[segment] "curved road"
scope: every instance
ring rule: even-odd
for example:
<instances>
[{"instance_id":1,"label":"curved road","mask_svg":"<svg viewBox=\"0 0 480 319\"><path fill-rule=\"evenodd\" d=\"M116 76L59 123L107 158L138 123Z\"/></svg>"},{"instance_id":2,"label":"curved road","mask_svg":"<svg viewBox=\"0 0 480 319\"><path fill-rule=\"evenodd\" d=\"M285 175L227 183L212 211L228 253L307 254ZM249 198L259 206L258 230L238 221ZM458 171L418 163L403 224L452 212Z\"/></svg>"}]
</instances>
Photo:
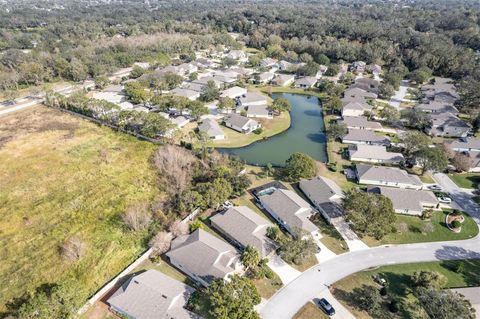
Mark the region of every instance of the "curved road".
<instances>
[{"instance_id":1,"label":"curved road","mask_svg":"<svg viewBox=\"0 0 480 319\"><path fill-rule=\"evenodd\" d=\"M374 248L346 253L321 263L304 272L299 276L277 292L262 308L260 314L263 319L288 319L293 317L306 303L319 295L328 288L328 286L349 275L372 267L395 264L444 260L473 259L480 259L480 236L471 239L455 241L423 243L399 245L387 245ZM464 210L470 213L477 223L480 223L480 211L467 195L459 189L453 189L447 176L435 175L435 179L449 192L454 200L462 206Z\"/></svg>"}]
</instances>

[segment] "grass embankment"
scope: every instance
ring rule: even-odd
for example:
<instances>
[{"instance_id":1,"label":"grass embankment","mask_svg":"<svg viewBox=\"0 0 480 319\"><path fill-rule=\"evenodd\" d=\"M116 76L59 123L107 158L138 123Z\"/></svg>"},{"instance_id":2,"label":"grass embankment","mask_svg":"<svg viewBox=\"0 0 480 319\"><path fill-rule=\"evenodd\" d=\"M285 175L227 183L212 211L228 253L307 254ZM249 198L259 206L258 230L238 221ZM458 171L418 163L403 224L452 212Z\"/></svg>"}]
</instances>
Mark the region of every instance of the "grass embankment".
<instances>
[{"instance_id":1,"label":"grass embankment","mask_svg":"<svg viewBox=\"0 0 480 319\"><path fill-rule=\"evenodd\" d=\"M449 178L458 186L462 188L474 189L478 189L477 188L480 183L480 173L457 173L453 174L448 174Z\"/></svg>"},{"instance_id":2,"label":"grass embankment","mask_svg":"<svg viewBox=\"0 0 480 319\"><path fill-rule=\"evenodd\" d=\"M366 312L358 310L355 306L355 295L351 293L354 288L358 288L364 285L376 286L372 279L373 274L380 274L388 282L388 291L394 298L398 298L401 304L399 308L401 309L400 314L405 314L404 319L411 310L412 304L416 299L412 294L413 283L410 278L416 271L435 271L440 273L445 276L448 280L445 288L456 288L480 285L480 260L468 260L466 261L454 261L432 262L397 265L381 267L375 270L360 272L347 277L339 281L333 285L333 295L341 302L359 319L371 318ZM461 262L463 265L463 270L458 267Z\"/></svg>"},{"instance_id":3,"label":"grass embankment","mask_svg":"<svg viewBox=\"0 0 480 319\"><path fill-rule=\"evenodd\" d=\"M386 235L382 240L376 240L371 237L365 237L362 239L368 246L376 246L386 244L400 244L422 242L444 241L468 239L476 236L479 231L478 227L474 220L467 214L463 213L465 221L462 225L462 231L459 233L455 233L449 230L445 225L445 218L449 211L445 210L446 211L437 211L433 213L431 220L423 220L420 218L415 216L397 215L396 225L397 229L401 229L400 224L405 223L408 227L408 231L404 232L397 232ZM425 231L424 226L430 223L433 225L433 231L429 232Z\"/></svg>"},{"instance_id":4,"label":"grass embankment","mask_svg":"<svg viewBox=\"0 0 480 319\"><path fill-rule=\"evenodd\" d=\"M232 129L222 126L221 127L225 135L225 139L221 140L211 141L208 146L212 147L231 148L236 148L246 146L258 141L274 136L287 130L290 126L291 120L289 112L284 112L278 116L276 116L272 119L259 119L255 118L256 121L262 124L262 132L258 134L252 132L248 134L240 133Z\"/></svg>"},{"instance_id":5,"label":"grass embankment","mask_svg":"<svg viewBox=\"0 0 480 319\"><path fill-rule=\"evenodd\" d=\"M329 318L327 315L314 304L311 302L309 302L303 306L295 315L292 319L325 319Z\"/></svg>"},{"instance_id":6,"label":"grass embankment","mask_svg":"<svg viewBox=\"0 0 480 319\"><path fill-rule=\"evenodd\" d=\"M52 109L37 107L0 118L0 219L0 311L5 309L5 302L45 283L53 283L74 279L90 293L94 292L136 258L146 247L147 232L134 233L125 231L119 216L128 206L141 202L148 202L160 196L157 186L156 172L150 161L156 146L90 123ZM74 234L86 243L86 255L76 262L67 262L60 258L58 250L59 245Z\"/></svg>"}]
</instances>

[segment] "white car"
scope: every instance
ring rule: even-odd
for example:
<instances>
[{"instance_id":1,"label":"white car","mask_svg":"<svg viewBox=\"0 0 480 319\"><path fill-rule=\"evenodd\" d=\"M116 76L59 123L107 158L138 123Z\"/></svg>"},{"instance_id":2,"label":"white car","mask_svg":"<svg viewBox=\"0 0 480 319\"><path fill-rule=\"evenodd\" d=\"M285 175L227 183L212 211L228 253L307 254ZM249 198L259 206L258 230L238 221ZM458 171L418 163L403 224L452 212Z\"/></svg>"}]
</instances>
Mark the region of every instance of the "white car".
<instances>
[{"instance_id":1,"label":"white car","mask_svg":"<svg viewBox=\"0 0 480 319\"><path fill-rule=\"evenodd\" d=\"M438 185L434 184L435 185L431 185L427 187L428 189L436 191L442 191L442 187Z\"/></svg>"},{"instance_id":2,"label":"white car","mask_svg":"<svg viewBox=\"0 0 480 319\"><path fill-rule=\"evenodd\" d=\"M225 201L222 205L223 208L226 209L230 208L234 206L232 202L231 204L231 202L227 200L228 201Z\"/></svg>"},{"instance_id":3,"label":"white car","mask_svg":"<svg viewBox=\"0 0 480 319\"><path fill-rule=\"evenodd\" d=\"M448 197L440 197L439 200L440 203L450 204L452 203L452 199Z\"/></svg>"}]
</instances>

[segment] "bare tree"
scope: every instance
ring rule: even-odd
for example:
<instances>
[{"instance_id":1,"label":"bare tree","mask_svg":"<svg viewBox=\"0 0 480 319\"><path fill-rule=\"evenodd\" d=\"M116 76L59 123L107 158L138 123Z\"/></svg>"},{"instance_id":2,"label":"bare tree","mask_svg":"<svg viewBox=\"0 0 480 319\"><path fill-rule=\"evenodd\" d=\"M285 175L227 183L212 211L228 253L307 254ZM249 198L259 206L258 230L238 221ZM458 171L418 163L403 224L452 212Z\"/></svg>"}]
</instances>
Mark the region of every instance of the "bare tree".
<instances>
[{"instance_id":1,"label":"bare tree","mask_svg":"<svg viewBox=\"0 0 480 319\"><path fill-rule=\"evenodd\" d=\"M80 237L76 236L72 236L63 243L60 246L60 255L64 258L68 260L75 261L80 259L85 254L86 250L86 245Z\"/></svg>"},{"instance_id":2,"label":"bare tree","mask_svg":"<svg viewBox=\"0 0 480 319\"><path fill-rule=\"evenodd\" d=\"M196 158L187 150L174 145L165 145L156 152L154 158L154 162L159 171L162 178L164 178L167 192L171 194L178 194L185 190L189 185L192 178L192 174L196 160Z\"/></svg>"},{"instance_id":3,"label":"bare tree","mask_svg":"<svg viewBox=\"0 0 480 319\"><path fill-rule=\"evenodd\" d=\"M470 169L472 165L472 161L468 155L463 153L457 152L454 156L452 160L452 163L455 168L459 171L463 171L468 172Z\"/></svg>"},{"instance_id":4,"label":"bare tree","mask_svg":"<svg viewBox=\"0 0 480 319\"><path fill-rule=\"evenodd\" d=\"M147 203L141 203L136 205L129 207L122 216L122 219L124 223L130 230L134 231L138 231L144 229L151 223L152 219L152 214Z\"/></svg>"},{"instance_id":5,"label":"bare tree","mask_svg":"<svg viewBox=\"0 0 480 319\"><path fill-rule=\"evenodd\" d=\"M157 256L162 254L166 252L170 249L171 242L173 238L172 234L168 232L162 231L158 233L150 240L149 245L149 247L153 249L151 256Z\"/></svg>"},{"instance_id":6,"label":"bare tree","mask_svg":"<svg viewBox=\"0 0 480 319\"><path fill-rule=\"evenodd\" d=\"M186 223L181 222L183 221L177 220L170 225L169 229L173 236L174 237L179 237L177 236L185 235L189 233L189 225Z\"/></svg>"},{"instance_id":7,"label":"bare tree","mask_svg":"<svg viewBox=\"0 0 480 319\"><path fill-rule=\"evenodd\" d=\"M400 223L399 223L397 227L397 231L400 233L404 233L408 232L409 228L408 224L404 222Z\"/></svg>"}]
</instances>

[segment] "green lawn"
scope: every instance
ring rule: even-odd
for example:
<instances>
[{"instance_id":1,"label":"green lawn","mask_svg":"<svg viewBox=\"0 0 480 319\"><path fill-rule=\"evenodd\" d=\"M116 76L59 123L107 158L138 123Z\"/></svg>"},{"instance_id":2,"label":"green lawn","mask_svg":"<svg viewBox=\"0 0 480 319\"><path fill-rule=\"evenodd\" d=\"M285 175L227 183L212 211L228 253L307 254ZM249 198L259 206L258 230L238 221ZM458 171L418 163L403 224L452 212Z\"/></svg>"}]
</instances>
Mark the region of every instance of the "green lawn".
<instances>
[{"instance_id":1,"label":"green lawn","mask_svg":"<svg viewBox=\"0 0 480 319\"><path fill-rule=\"evenodd\" d=\"M457 173L453 174L448 174L448 175L453 182L457 185L462 188L476 189L480 183L480 174L478 173Z\"/></svg>"},{"instance_id":2,"label":"green lawn","mask_svg":"<svg viewBox=\"0 0 480 319\"><path fill-rule=\"evenodd\" d=\"M400 309L405 309L405 313L401 317L408 318L411 310L411 304L415 299L411 293L413 284L409 278L416 272L424 270L438 272L445 276L448 280L445 288L454 288L474 286L480 285L480 260L469 260L465 261L449 261L420 263L386 266L373 270L360 272L347 277L339 281L333 285L333 293L337 299L343 303L358 319L371 318L366 312L358 310L355 306L355 295L351 293L353 289L365 285L378 286L373 282L372 277L375 274L379 274L388 281L388 293L400 300L401 305ZM463 263L464 271L456 272L459 263Z\"/></svg>"},{"instance_id":3,"label":"green lawn","mask_svg":"<svg viewBox=\"0 0 480 319\"><path fill-rule=\"evenodd\" d=\"M78 285L86 288L88 293L92 293L122 270L146 249L147 232L132 233L125 230L119 217L128 206L141 202L149 202L162 196L157 187L158 177L150 159L157 146L88 122L42 106L0 117L0 222L0 312L5 310L5 303L43 284L75 279ZM86 246L86 255L76 262L68 262L59 257L58 246L73 235L79 236ZM78 298L88 297L80 293Z\"/></svg>"},{"instance_id":4,"label":"green lawn","mask_svg":"<svg viewBox=\"0 0 480 319\"><path fill-rule=\"evenodd\" d=\"M270 279L266 278L256 279L252 280L260 296L266 299L268 299L277 291L283 286L283 284L281 280L278 276L277 274L272 271L273 276L274 277Z\"/></svg>"},{"instance_id":5,"label":"green lawn","mask_svg":"<svg viewBox=\"0 0 480 319\"><path fill-rule=\"evenodd\" d=\"M295 315L292 319L325 319L329 318L327 315L314 304L311 302L309 302L303 306Z\"/></svg>"},{"instance_id":6,"label":"green lawn","mask_svg":"<svg viewBox=\"0 0 480 319\"><path fill-rule=\"evenodd\" d=\"M455 233L447 229L445 225L445 217L448 211L438 211L433 214L431 221L427 221L415 216L411 216L396 214L397 218L396 225L398 230L400 224L404 223L408 225L409 231L402 233L398 232L386 235L383 239L379 240L369 237L365 237L362 239L368 246L376 246L386 244L399 244L421 242L444 241L466 239L474 237L478 234L478 226L470 216L464 213L465 221L463 224L461 233ZM424 226L431 222L434 227L434 231L430 233L424 232Z\"/></svg>"},{"instance_id":7,"label":"green lawn","mask_svg":"<svg viewBox=\"0 0 480 319\"><path fill-rule=\"evenodd\" d=\"M241 147L246 146L255 142L278 134L287 130L290 126L290 115L288 112L284 112L280 115L276 116L272 119L254 119L262 124L263 131L259 134L253 133L246 134L240 133L232 129L222 126L221 127L225 134L226 139L222 140L211 141L208 146L212 147L233 148Z\"/></svg>"},{"instance_id":8,"label":"green lawn","mask_svg":"<svg viewBox=\"0 0 480 319\"><path fill-rule=\"evenodd\" d=\"M319 228L320 232L323 236L320 241L329 249L336 254L344 253L349 251L348 247L345 241L341 236L339 232L331 225L327 223L325 219L319 214L312 218L312 222Z\"/></svg>"}]
</instances>

